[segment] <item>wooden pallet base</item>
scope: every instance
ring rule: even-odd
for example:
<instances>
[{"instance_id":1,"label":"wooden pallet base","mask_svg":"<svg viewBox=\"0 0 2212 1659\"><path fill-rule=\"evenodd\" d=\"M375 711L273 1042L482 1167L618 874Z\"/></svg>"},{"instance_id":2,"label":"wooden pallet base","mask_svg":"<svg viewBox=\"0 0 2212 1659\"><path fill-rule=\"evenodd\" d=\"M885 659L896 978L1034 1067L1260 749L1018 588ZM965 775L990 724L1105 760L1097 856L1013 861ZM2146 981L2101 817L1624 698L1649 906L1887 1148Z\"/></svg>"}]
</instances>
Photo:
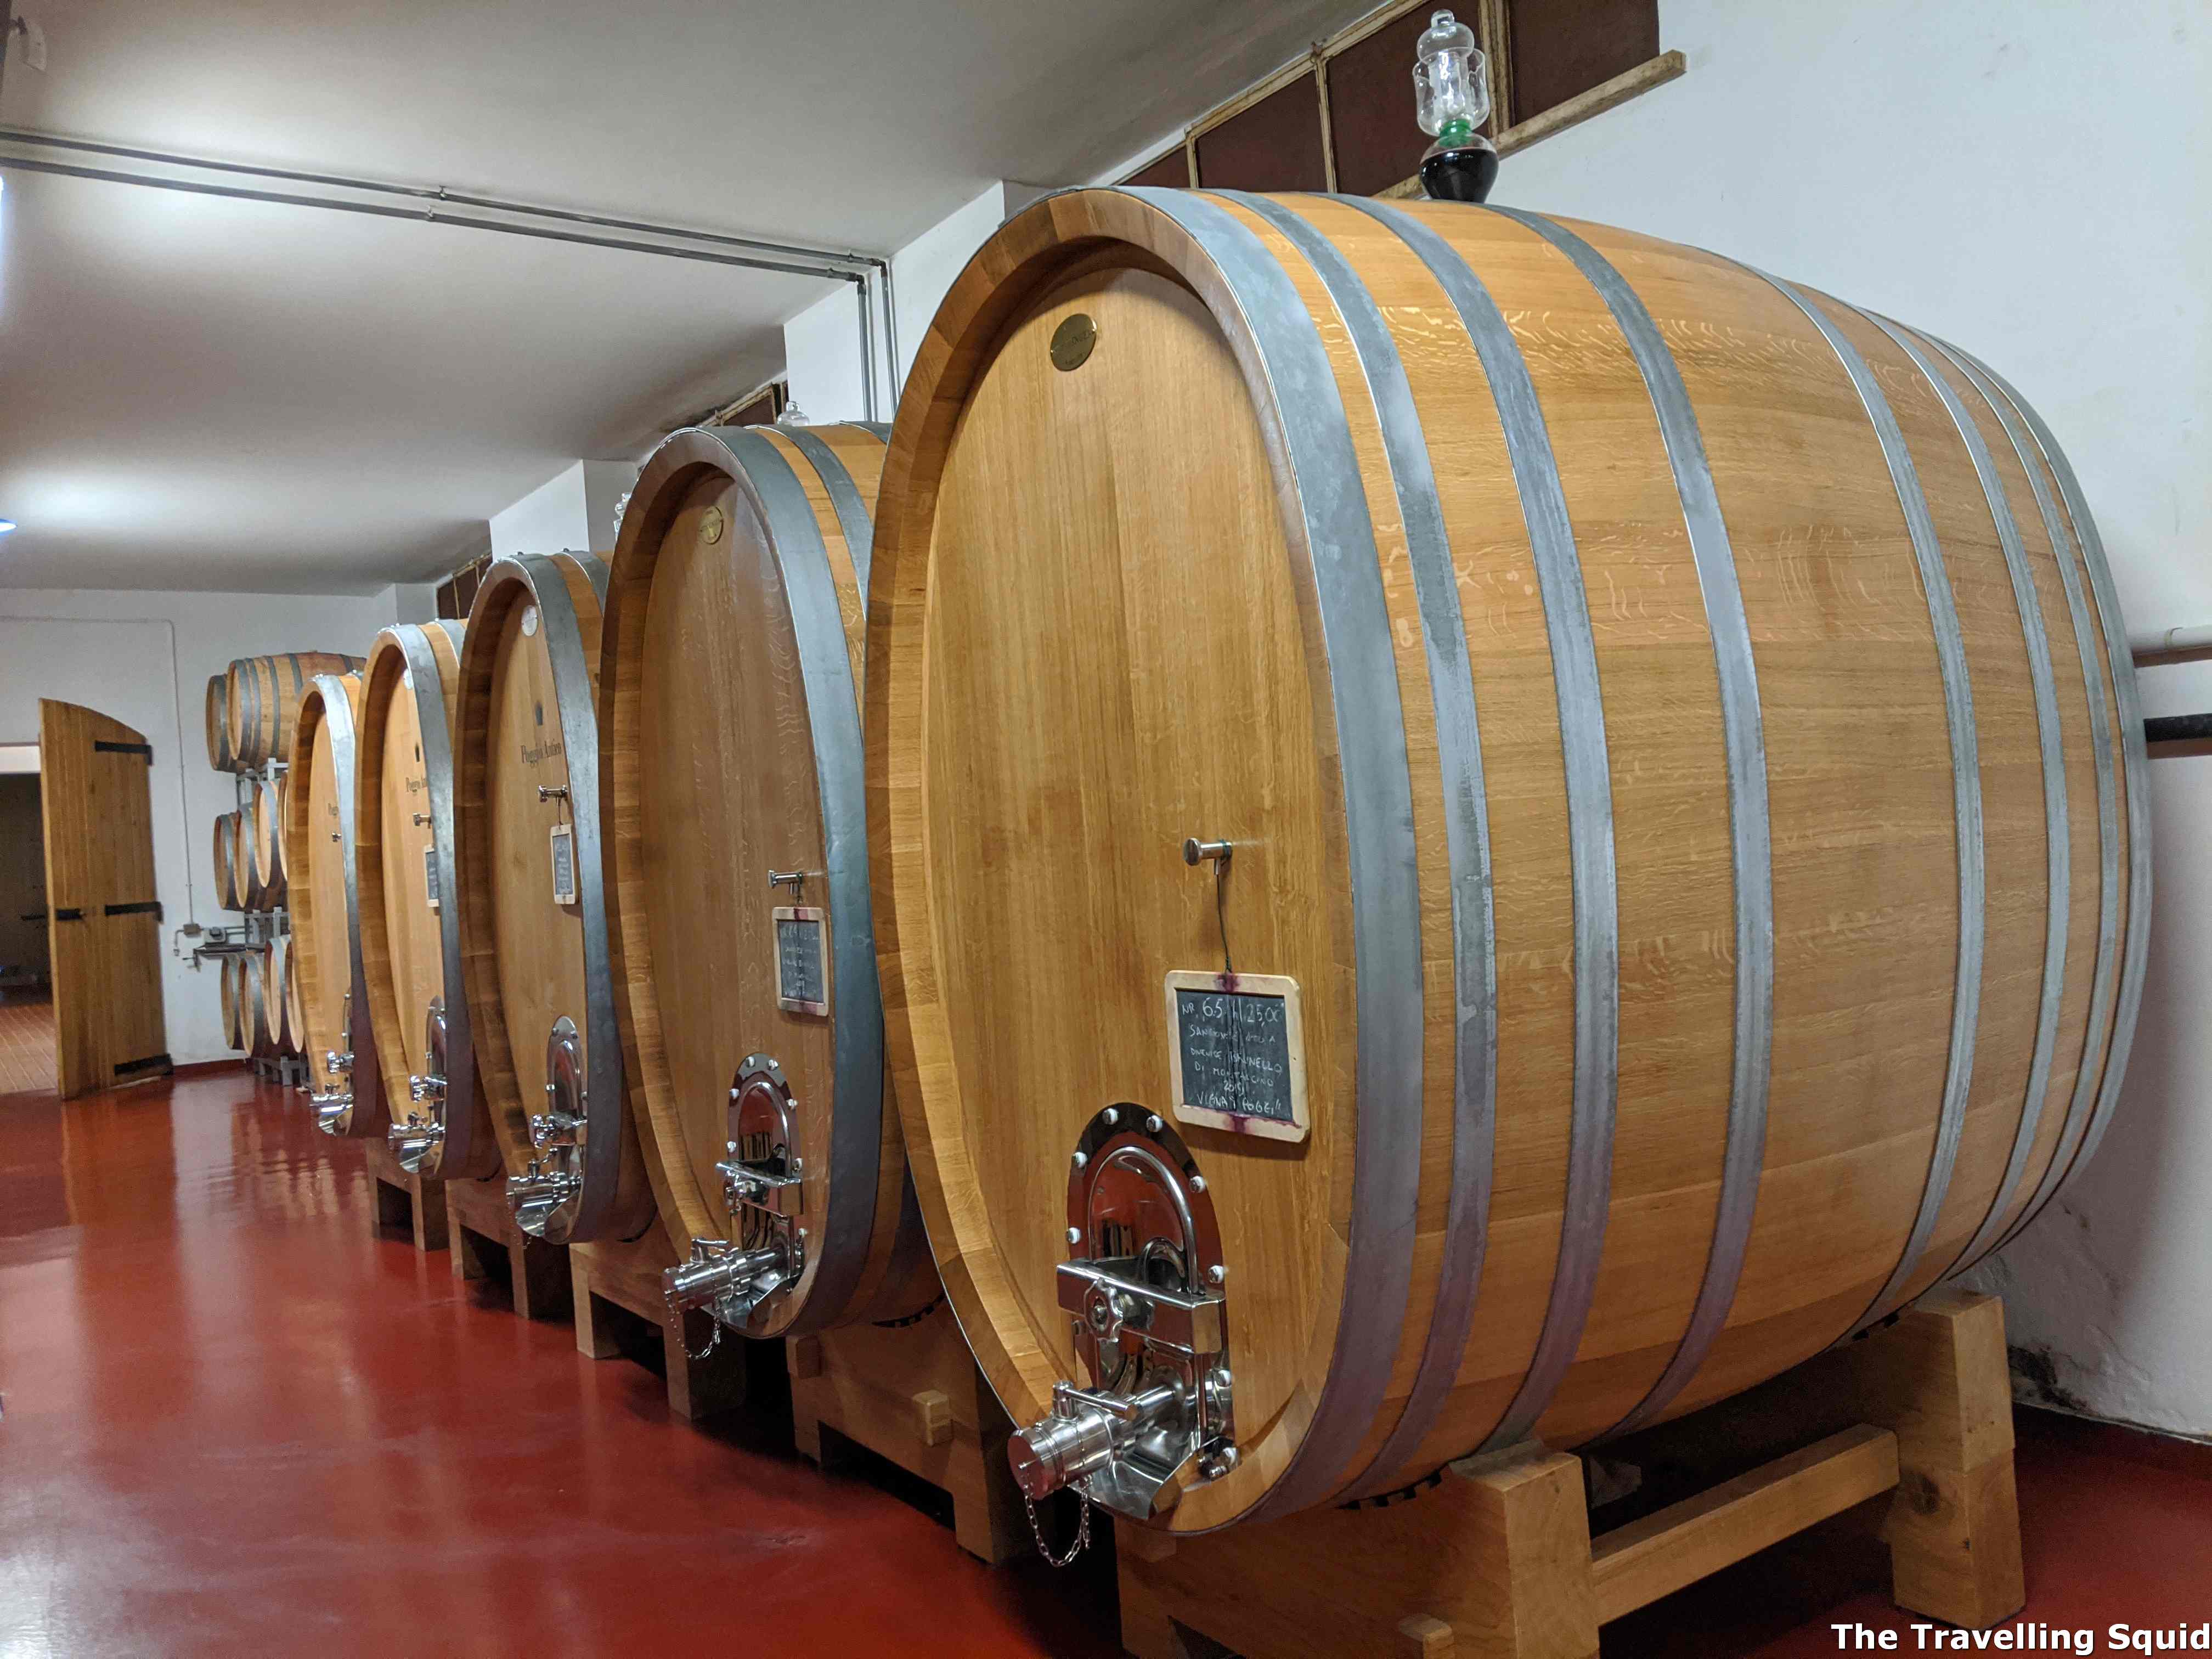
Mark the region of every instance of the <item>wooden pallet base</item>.
<instances>
[{"instance_id":1,"label":"wooden pallet base","mask_svg":"<svg viewBox=\"0 0 2212 1659\"><path fill-rule=\"evenodd\" d=\"M672 1324L662 1293L661 1273L679 1259L659 1221L635 1242L602 1241L568 1247L578 1351L598 1359L634 1354L640 1335L634 1323L625 1334L623 1321L641 1321L653 1328L644 1340L659 1345L671 1413L693 1422L755 1403L781 1401L782 1389L769 1371L782 1371L781 1344L748 1340L725 1332L704 1358L694 1358L686 1343L687 1326L693 1349L706 1350L712 1328L703 1314Z\"/></svg>"},{"instance_id":2,"label":"wooden pallet base","mask_svg":"<svg viewBox=\"0 0 2212 1659\"><path fill-rule=\"evenodd\" d=\"M520 1230L506 1197L503 1176L488 1179L451 1182L444 1185L454 1278L463 1282L503 1275L510 1285L515 1312L525 1318L556 1321L570 1319L573 1310L573 1280L568 1247L529 1236Z\"/></svg>"},{"instance_id":3,"label":"wooden pallet base","mask_svg":"<svg viewBox=\"0 0 2212 1659\"><path fill-rule=\"evenodd\" d=\"M1935 1294L1887 1329L1809 1364L1743 1398L1656 1431L1767 1449L1796 1423L1795 1449L1624 1527L1591 1537L1583 1460L1532 1443L1451 1464L1434 1489L1387 1507L1315 1511L1187 1540L1117 1522L1124 1646L1141 1659L1194 1659L1222 1644L1249 1659L1304 1659L1394 1653L1433 1659L1589 1659L1603 1624L1864 1501L1891 1493L1882 1531L1891 1553L1893 1597L1903 1608L1967 1628L1988 1628L2025 1603L2002 1304L1992 1297L1947 1290Z\"/></svg>"},{"instance_id":4,"label":"wooden pallet base","mask_svg":"<svg viewBox=\"0 0 2212 1659\"><path fill-rule=\"evenodd\" d=\"M955 1536L963 1548L992 1565L1001 1565L1030 1547L1022 1506L1005 1454L1012 1425L977 1368L948 1305L941 1304L915 1324L889 1328L866 1323L789 1340L788 1347L794 1435L799 1451L826 1469L836 1468L844 1442L862 1446L945 1491L952 1500Z\"/></svg>"},{"instance_id":5,"label":"wooden pallet base","mask_svg":"<svg viewBox=\"0 0 2212 1659\"><path fill-rule=\"evenodd\" d=\"M368 1138L363 1143L368 1172L372 1176L376 1199L374 1224L380 1233L386 1226L410 1230L416 1249L426 1252L447 1248L449 1237L446 1187L441 1182L426 1180L404 1170L382 1138Z\"/></svg>"}]
</instances>

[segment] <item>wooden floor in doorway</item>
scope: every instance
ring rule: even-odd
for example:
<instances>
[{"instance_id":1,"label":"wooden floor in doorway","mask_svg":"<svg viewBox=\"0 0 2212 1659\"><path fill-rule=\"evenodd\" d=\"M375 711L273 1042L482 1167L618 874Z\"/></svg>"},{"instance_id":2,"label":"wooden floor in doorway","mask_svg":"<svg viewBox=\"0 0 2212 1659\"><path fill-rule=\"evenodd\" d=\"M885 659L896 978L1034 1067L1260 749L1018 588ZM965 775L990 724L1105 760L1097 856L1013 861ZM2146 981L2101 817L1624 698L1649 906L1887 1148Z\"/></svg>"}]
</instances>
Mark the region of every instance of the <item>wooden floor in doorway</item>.
<instances>
[{"instance_id":1,"label":"wooden floor in doorway","mask_svg":"<svg viewBox=\"0 0 2212 1659\"><path fill-rule=\"evenodd\" d=\"M43 990L0 990L0 1095L52 1091L56 1085L53 1011L49 992Z\"/></svg>"}]
</instances>

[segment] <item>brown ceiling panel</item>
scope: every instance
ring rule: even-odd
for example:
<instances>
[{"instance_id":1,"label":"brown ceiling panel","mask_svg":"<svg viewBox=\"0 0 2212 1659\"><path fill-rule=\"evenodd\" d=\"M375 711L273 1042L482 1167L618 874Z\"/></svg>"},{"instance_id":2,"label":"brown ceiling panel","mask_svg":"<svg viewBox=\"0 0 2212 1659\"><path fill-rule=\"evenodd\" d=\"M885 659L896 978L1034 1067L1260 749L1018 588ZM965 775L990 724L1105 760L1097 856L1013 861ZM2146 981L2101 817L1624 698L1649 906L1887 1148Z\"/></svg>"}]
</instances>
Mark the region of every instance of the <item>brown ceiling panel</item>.
<instances>
[{"instance_id":1,"label":"brown ceiling panel","mask_svg":"<svg viewBox=\"0 0 2212 1659\"><path fill-rule=\"evenodd\" d=\"M1328 189L1316 82L1309 72L1199 137L1196 141L1198 180L1201 188L1276 191L1317 191Z\"/></svg>"},{"instance_id":2,"label":"brown ceiling panel","mask_svg":"<svg viewBox=\"0 0 2212 1659\"><path fill-rule=\"evenodd\" d=\"M1187 187L1190 185L1188 158L1184 149L1178 146L1118 182L1125 185Z\"/></svg>"},{"instance_id":3,"label":"brown ceiling panel","mask_svg":"<svg viewBox=\"0 0 2212 1659\"><path fill-rule=\"evenodd\" d=\"M1514 121L1525 121L1659 55L1657 0L1510 0Z\"/></svg>"}]
</instances>

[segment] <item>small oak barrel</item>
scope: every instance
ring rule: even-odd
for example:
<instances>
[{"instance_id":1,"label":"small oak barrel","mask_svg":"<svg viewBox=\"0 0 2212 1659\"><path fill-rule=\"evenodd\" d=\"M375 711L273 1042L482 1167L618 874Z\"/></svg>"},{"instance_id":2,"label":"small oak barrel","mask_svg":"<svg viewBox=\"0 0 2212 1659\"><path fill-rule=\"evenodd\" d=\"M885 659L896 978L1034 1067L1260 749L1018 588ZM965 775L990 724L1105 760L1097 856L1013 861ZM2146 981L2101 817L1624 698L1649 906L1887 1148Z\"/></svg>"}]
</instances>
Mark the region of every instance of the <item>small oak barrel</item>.
<instances>
[{"instance_id":1,"label":"small oak barrel","mask_svg":"<svg viewBox=\"0 0 2212 1659\"><path fill-rule=\"evenodd\" d=\"M245 1049L247 1046L244 1012L245 968L242 957L234 952L220 957L220 983L222 1018L228 1046L234 1049Z\"/></svg>"},{"instance_id":2,"label":"small oak barrel","mask_svg":"<svg viewBox=\"0 0 2212 1659\"><path fill-rule=\"evenodd\" d=\"M264 988L267 1019L276 1054L288 1058L300 1052L298 1030L295 1018L296 1006L293 993L295 971L292 937L287 933L273 936L266 954L267 975Z\"/></svg>"},{"instance_id":3,"label":"small oak barrel","mask_svg":"<svg viewBox=\"0 0 2212 1659\"><path fill-rule=\"evenodd\" d=\"M305 1015L296 947L288 955L285 983L285 1024L288 1049L296 1056L305 1057Z\"/></svg>"},{"instance_id":4,"label":"small oak barrel","mask_svg":"<svg viewBox=\"0 0 2212 1659\"><path fill-rule=\"evenodd\" d=\"M246 770L257 769L270 759L281 759L289 752L293 717L309 679L317 674L349 672L362 667L362 658L326 652L303 652L234 659L228 668L227 723L230 753L236 766Z\"/></svg>"},{"instance_id":5,"label":"small oak barrel","mask_svg":"<svg viewBox=\"0 0 2212 1659\"><path fill-rule=\"evenodd\" d=\"M229 678L225 673L211 676L207 684L204 708L204 733L209 763L213 769L228 772L238 769L231 748L228 713Z\"/></svg>"},{"instance_id":6,"label":"small oak barrel","mask_svg":"<svg viewBox=\"0 0 2212 1659\"><path fill-rule=\"evenodd\" d=\"M453 844L454 772L451 744L463 625L442 622L390 627L378 635L368 658L357 735L355 799L356 884L362 966L373 1033L392 1118L389 1136L393 1151L409 1171L435 1178L476 1178L497 1172L499 1152L478 1103L468 1010L462 982L459 894Z\"/></svg>"},{"instance_id":7,"label":"small oak barrel","mask_svg":"<svg viewBox=\"0 0 2212 1659\"><path fill-rule=\"evenodd\" d=\"M276 908L287 903L287 887L283 829L283 785L281 780L263 779L254 782L248 814L253 869L261 908Z\"/></svg>"},{"instance_id":8,"label":"small oak barrel","mask_svg":"<svg viewBox=\"0 0 2212 1659\"><path fill-rule=\"evenodd\" d=\"M264 948L250 951L240 957L244 968L240 997L241 1046L254 1059L272 1059L278 1056L278 1015L271 999L271 964L270 951Z\"/></svg>"},{"instance_id":9,"label":"small oak barrel","mask_svg":"<svg viewBox=\"0 0 2212 1659\"><path fill-rule=\"evenodd\" d=\"M237 815L234 811L217 815L213 821L212 857L218 905L226 910L242 911L246 907L240 872L235 861L238 842Z\"/></svg>"},{"instance_id":10,"label":"small oak barrel","mask_svg":"<svg viewBox=\"0 0 2212 1659\"><path fill-rule=\"evenodd\" d=\"M602 810L613 867L617 999L637 1129L663 1216L675 1237L703 1241L669 1290L753 1337L773 1337L912 1313L934 1295L884 1075L867 877L858 692L862 676L862 599L884 441L878 428L836 424L813 428L709 428L676 433L648 458L630 498L611 568L600 656Z\"/></svg>"},{"instance_id":11,"label":"small oak barrel","mask_svg":"<svg viewBox=\"0 0 2212 1659\"><path fill-rule=\"evenodd\" d=\"M507 1191L524 1231L557 1242L635 1237L653 1218L654 1200L624 1103L603 886L595 681L606 566L597 556L565 555L499 559L487 569L476 592L460 658L456 746L456 835L463 957L481 1094L510 1180Z\"/></svg>"},{"instance_id":12,"label":"small oak barrel","mask_svg":"<svg viewBox=\"0 0 2212 1659\"><path fill-rule=\"evenodd\" d=\"M336 1135L382 1136L389 1122L369 1021L362 958L356 842L356 732L364 687L358 672L313 678L301 703L286 775L283 836L289 872L295 972L300 992L299 1040L307 1060L319 1127Z\"/></svg>"},{"instance_id":13,"label":"small oak barrel","mask_svg":"<svg viewBox=\"0 0 2212 1659\"><path fill-rule=\"evenodd\" d=\"M1569 1447L1741 1391L1893 1311L1992 1249L2084 1160L2115 1106L2139 996L2148 908L2142 746L2124 629L2080 487L2048 430L1990 370L1933 338L1711 254L1514 209L1127 189L1060 194L1010 221L955 283L920 350L887 459L869 598L869 823L889 1043L930 1239L975 1355L1018 1420L1017 1470L1184 1531L1395 1491L1459 1455L1527 1439ZM1050 1399L1058 1381L1123 1392L1148 1447L1097 1404Z\"/></svg>"},{"instance_id":14,"label":"small oak barrel","mask_svg":"<svg viewBox=\"0 0 2212 1659\"><path fill-rule=\"evenodd\" d=\"M241 906L243 909L257 911L267 908L267 901L256 859L250 806L241 806L228 815L231 838L231 860Z\"/></svg>"}]
</instances>

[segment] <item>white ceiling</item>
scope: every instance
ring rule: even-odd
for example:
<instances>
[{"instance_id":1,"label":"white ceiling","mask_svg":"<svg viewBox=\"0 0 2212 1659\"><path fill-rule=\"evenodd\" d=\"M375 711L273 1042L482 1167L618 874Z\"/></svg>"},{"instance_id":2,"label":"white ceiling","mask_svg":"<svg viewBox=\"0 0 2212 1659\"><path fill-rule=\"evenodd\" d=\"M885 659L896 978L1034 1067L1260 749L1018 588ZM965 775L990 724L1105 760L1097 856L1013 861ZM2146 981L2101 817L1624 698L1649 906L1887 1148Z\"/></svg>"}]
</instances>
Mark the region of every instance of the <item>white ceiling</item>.
<instances>
[{"instance_id":1,"label":"white ceiling","mask_svg":"<svg viewBox=\"0 0 2212 1659\"><path fill-rule=\"evenodd\" d=\"M11 171L0 204L0 514L22 527L0 543L0 585L363 592L441 574L481 539L483 520L579 458L633 455L664 428L780 371L782 321L833 289L827 282L473 231ZM320 0L15 0L46 35L45 73L11 56L0 93L0 124L219 159L343 173L878 252L893 250L999 178L1049 185L1093 178L1369 8L1359 0L888 0L840 5L755 0L335 4Z\"/></svg>"}]
</instances>

